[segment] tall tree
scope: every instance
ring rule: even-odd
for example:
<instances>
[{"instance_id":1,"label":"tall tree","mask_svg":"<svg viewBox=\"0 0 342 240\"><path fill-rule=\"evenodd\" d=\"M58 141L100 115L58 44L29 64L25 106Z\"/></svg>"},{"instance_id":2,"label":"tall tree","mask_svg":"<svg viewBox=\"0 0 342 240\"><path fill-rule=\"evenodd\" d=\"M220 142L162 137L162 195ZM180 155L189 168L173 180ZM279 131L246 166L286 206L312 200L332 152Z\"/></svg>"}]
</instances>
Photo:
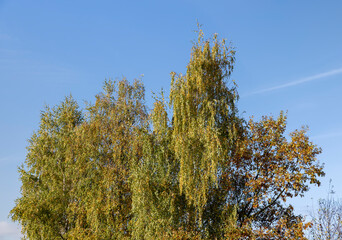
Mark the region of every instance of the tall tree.
<instances>
[{"instance_id":1,"label":"tall tree","mask_svg":"<svg viewBox=\"0 0 342 240\"><path fill-rule=\"evenodd\" d=\"M72 198L69 194L73 184L72 179L72 170L74 167L75 154L73 150L76 135L75 130L81 124L83 119L76 103L70 96L58 106L51 109L47 107L42 113L39 129L29 140L28 153L26 158L25 165L19 168L20 177L22 184L21 191L22 197L16 200L16 205L11 211L12 219L17 221L21 224L23 235L29 239L65 239L65 236L72 227L74 223L73 218L69 216L68 206Z\"/></svg>"},{"instance_id":2,"label":"tall tree","mask_svg":"<svg viewBox=\"0 0 342 240\"><path fill-rule=\"evenodd\" d=\"M172 74L172 78L170 98L173 111L173 130L172 137L175 154L180 163L179 184L181 192L184 192L190 203L194 204L197 212L195 216L189 216L189 221L201 221L204 205L206 204L208 193L210 188L216 185L219 171L222 165L231 149L235 132L234 128L237 120L235 103L237 99L237 94L234 83L232 88L228 88L227 81L233 69L234 57L234 51L225 45L225 41L219 42L216 34L213 39L212 46L210 40L204 40L203 33L200 29L197 43L193 45L190 62L187 67L187 71L185 76L181 75Z\"/></svg>"},{"instance_id":3,"label":"tall tree","mask_svg":"<svg viewBox=\"0 0 342 240\"><path fill-rule=\"evenodd\" d=\"M172 73L170 103L166 101L163 94L155 99L152 110L148 113L145 106L143 85L138 79L131 84L126 80L105 82L103 93L97 95L95 103L88 105L83 114L78 109L77 104L69 97L61 105L43 112L39 130L31 137L26 163L20 170L22 184L22 195L11 212L12 219L22 223L24 236L30 239L304 239L304 230L307 226L301 217L294 214L292 206L285 203L288 198L302 196L309 188L309 184L319 185L319 177L324 175L322 167L315 157L322 151L308 139L305 128L292 132L288 140L285 135L286 117L282 112L278 118L264 117L259 121L246 120L239 116L236 104L238 97L235 82L229 79L233 69L235 52L215 35L207 41L200 29L199 36L191 51L191 56L185 75Z\"/></svg>"},{"instance_id":4,"label":"tall tree","mask_svg":"<svg viewBox=\"0 0 342 240\"><path fill-rule=\"evenodd\" d=\"M306 134L306 129L296 130L290 133L290 141L285 138L286 122L286 117L282 112L277 119L270 117L263 117L261 121L256 122L251 119L246 125L243 133L238 141L227 170L222 176L226 176L220 179L224 193L219 193L221 196L227 194L228 204L235 207L236 213L237 227L249 229L261 236L265 235L300 239L304 238L304 234L303 230L310 225L304 224L301 216L295 216L292 205L286 205L286 200L296 196L304 196L304 194L309 188L309 183L312 184L320 185L318 177L325 175L321 166L315 157L322 151L316 145L311 142Z\"/></svg>"},{"instance_id":5,"label":"tall tree","mask_svg":"<svg viewBox=\"0 0 342 240\"><path fill-rule=\"evenodd\" d=\"M77 184L74 189L73 194L76 200L70 207L71 211L78 216L77 221L72 233L73 238L82 239L120 239L129 238L131 234L130 226L132 203L132 194L130 184L130 170L134 167L138 152L139 144L139 132L144 128L146 120L146 112L144 104L144 88L141 82L137 80L131 85L125 79L117 82L106 81L104 85L104 92L96 96L96 103L88 106L86 118L84 122L77 132L79 136L78 141L79 146L77 150L78 157L75 176L79 176L75 180Z\"/></svg>"}]
</instances>

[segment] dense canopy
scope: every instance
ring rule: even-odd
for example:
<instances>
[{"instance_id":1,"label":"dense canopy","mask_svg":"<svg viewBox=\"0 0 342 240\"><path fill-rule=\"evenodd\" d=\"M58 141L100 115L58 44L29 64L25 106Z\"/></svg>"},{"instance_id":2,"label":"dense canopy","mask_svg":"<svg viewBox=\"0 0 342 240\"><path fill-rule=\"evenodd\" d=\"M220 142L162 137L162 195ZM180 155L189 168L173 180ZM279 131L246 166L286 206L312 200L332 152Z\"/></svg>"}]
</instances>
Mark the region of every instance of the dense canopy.
<instances>
[{"instance_id":1,"label":"dense canopy","mask_svg":"<svg viewBox=\"0 0 342 240\"><path fill-rule=\"evenodd\" d=\"M207 41L200 29L198 38L193 46L186 74L171 73L170 102L166 100L163 93L156 97L152 110L148 112L144 99L144 86L140 79L131 84L126 79L115 81L105 81L103 92L97 95L94 103L81 111L72 97L68 97L58 106L43 110L39 128L30 138L26 161L19 169L22 185L21 194L11 212L11 218L21 224L22 232L27 239L305 239L304 230L308 225L301 216L296 216L291 205L286 204L286 199L302 195L309 189L309 184L319 185L319 177L325 175L316 157L322 151L309 140L305 129L296 130L286 137L286 116L282 111L278 117L266 116L259 121L241 118L237 108L238 95L235 82L230 79L236 52L215 36Z\"/></svg>"}]
</instances>

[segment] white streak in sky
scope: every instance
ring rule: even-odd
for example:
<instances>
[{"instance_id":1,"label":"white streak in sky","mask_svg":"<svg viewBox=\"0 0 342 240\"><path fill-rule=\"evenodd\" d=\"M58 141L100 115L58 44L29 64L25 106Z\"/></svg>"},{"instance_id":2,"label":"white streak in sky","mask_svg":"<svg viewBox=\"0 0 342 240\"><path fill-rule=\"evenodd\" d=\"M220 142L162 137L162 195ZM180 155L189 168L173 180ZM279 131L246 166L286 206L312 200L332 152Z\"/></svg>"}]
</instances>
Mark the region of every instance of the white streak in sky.
<instances>
[{"instance_id":1,"label":"white streak in sky","mask_svg":"<svg viewBox=\"0 0 342 240\"><path fill-rule=\"evenodd\" d=\"M322 139L333 138L339 137L339 139L342 135L342 131L335 131L333 132L327 133L319 135L318 135L311 137L311 140L316 140L320 139L318 140Z\"/></svg>"},{"instance_id":2,"label":"white streak in sky","mask_svg":"<svg viewBox=\"0 0 342 240\"><path fill-rule=\"evenodd\" d=\"M342 73L342 68L338 68L340 69L335 69L330 71L319 74L318 74L304 78L291 82L284 84L268 88L267 88L247 94L248 95L252 95L259 94L276 90L290 87L298 85L304 83L313 81L319 79L335 75L340 74Z\"/></svg>"}]
</instances>

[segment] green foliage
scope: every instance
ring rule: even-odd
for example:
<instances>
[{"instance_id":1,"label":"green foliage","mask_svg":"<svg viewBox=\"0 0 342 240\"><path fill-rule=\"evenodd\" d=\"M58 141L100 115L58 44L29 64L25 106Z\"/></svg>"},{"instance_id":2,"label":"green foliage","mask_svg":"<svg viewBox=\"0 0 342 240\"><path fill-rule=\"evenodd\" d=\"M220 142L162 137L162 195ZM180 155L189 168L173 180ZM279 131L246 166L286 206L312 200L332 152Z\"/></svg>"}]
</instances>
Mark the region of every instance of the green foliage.
<instances>
[{"instance_id":1,"label":"green foliage","mask_svg":"<svg viewBox=\"0 0 342 240\"><path fill-rule=\"evenodd\" d=\"M19 170L22 183L21 195L11 213L12 219L20 223L25 237L29 239L304 239L303 230L307 227L300 216L295 216L292 207L285 204L287 198L302 195L308 190L308 183L319 185L318 177L325 174L316 159L321 150L308 140L305 130L293 131L290 142L285 138L286 118L282 112L277 119L265 117L259 122L245 120L239 116L236 104L238 97L235 83L229 79L234 63L234 51L215 36L210 40L205 40L203 32L199 29L199 37L192 49L190 61L185 75L172 73L170 103L166 101L163 94L156 98L152 109L148 114L144 101L144 86L138 79L132 85L126 80L105 82L103 93L96 96L96 101L81 112L71 96L54 109L47 108L42 114L39 130L30 139L26 162Z\"/></svg>"},{"instance_id":2,"label":"green foliage","mask_svg":"<svg viewBox=\"0 0 342 240\"><path fill-rule=\"evenodd\" d=\"M22 226L22 230L26 237L30 239L55 239L62 238L73 226L73 221L69 214L68 205L72 199L70 193L73 183L71 178L74 165L75 154L73 150L76 136L76 129L83 121L82 115L78 108L76 102L69 97L57 107L51 109L47 107L41 115L41 121L39 129L29 140L28 152L25 165L19 168L19 172L21 176L22 186L21 190L22 196L16 202L16 206L11 210L12 219L20 222Z\"/></svg>"},{"instance_id":3,"label":"green foliage","mask_svg":"<svg viewBox=\"0 0 342 240\"><path fill-rule=\"evenodd\" d=\"M234 51L226 47L224 41L219 43L215 34L212 47L209 40L205 41L201 30L200 29L198 41L193 47L190 61L187 67L187 71L186 76L172 74L171 92L170 97L173 110L173 130L172 137L175 153L180 162L179 183L181 192L185 191L185 195L190 201L194 203L199 214L198 218L200 219L203 212L203 208L207 200L208 190L217 183L218 170L232 147L232 140L234 132L235 116L236 111L235 106L237 95L234 87L230 89L228 88L225 80L229 77L233 68L234 56Z\"/></svg>"}]
</instances>

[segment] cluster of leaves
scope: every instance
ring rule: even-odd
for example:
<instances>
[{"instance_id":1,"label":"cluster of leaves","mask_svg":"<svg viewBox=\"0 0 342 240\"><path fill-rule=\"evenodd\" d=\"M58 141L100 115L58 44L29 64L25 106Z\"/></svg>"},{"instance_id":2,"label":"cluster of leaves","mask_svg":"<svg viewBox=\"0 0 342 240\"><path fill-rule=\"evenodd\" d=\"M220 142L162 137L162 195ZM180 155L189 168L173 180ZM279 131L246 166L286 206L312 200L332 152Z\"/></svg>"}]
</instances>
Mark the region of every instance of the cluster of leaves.
<instances>
[{"instance_id":1,"label":"cluster of leaves","mask_svg":"<svg viewBox=\"0 0 342 240\"><path fill-rule=\"evenodd\" d=\"M308 227L300 216L296 216L291 205L286 205L287 198L304 195L310 184L320 185L318 178L324 174L316 156L322 151L309 140L305 129L292 132L289 140L285 137L286 117L282 112L278 118L264 117L261 121L247 120L239 117L236 105L238 98L235 82L229 80L234 64L234 51L216 37L211 40L205 40L200 30L198 40L193 46L190 61L185 75L172 73L170 100L168 104L163 95L156 97L152 110L148 112L145 105L143 84L137 79L132 85L126 80L105 82L103 92L97 96L94 104L89 104L85 111L80 111L76 102L70 96L56 108L48 108L42 113L40 127L30 140L26 162L19 170L22 183L21 195L11 213L12 219L20 223L25 237L30 239L305 239L303 230Z\"/></svg>"}]
</instances>

